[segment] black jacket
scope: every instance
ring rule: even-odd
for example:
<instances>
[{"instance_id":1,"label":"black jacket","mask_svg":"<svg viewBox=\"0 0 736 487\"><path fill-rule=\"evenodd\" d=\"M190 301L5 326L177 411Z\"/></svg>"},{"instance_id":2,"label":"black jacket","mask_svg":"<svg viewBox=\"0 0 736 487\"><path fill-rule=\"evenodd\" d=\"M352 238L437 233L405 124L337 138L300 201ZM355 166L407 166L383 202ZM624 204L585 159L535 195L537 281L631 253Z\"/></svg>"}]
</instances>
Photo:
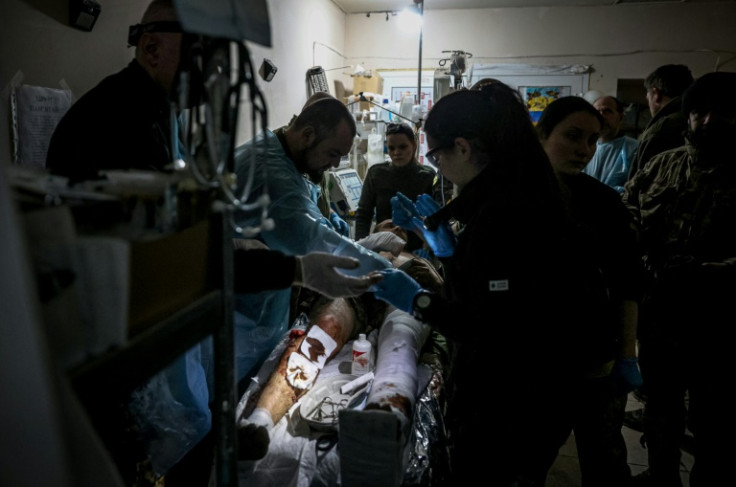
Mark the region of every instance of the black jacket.
<instances>
[{"instance_id":1,"label":"black jacket","mask_svg":"<svg viewBox=\"0 0 736 487\"><path fill-rule=\"evenodd\" d=\"M685 134L687 127L687 119L681 111L681 97L675 97L660 110L650 121L645 129L638 137L639 143L629 173L629 179L633 178L634 174L639 170L654 156L665 151L679 147L685 144Z\"/></svg>"},{"instance_id":2,"label":"black jacket","mask_svg":"<svg viewBox=\"0 0 736 487\"><path fill-rule=\"evenodd\" d=\"M454 255L442 261L447 275L442 298L425 319L454 341L472 346L488 339L504 344L502 349L496 351L496 357L505 357L524 367L544 361L555 347L553 342L566 346L568 338L557 332L558 323L568 324L567 307L569 300L561 289L567 263L566 226L560 203L555 204L536 198L532 191L520 191L498 184L487 169L470 182L442 213L463 225Z\"/></svg>"},{"instance_id":3,"label":"black jacket","mask_svg":"<svg viewBox=\"0 0 736 487\"><path fill-rule=\"evenodd\" d=\"M47 168L51 173L69 177L76 180L94 178L99 170L126 169L162 170L172 162L170 117L168 96L150 77L134 59L129 65L119 72L107 77L73 104L58 124L51 138L47 156Z\"/></svg>"},{"instance_id":4,"label":"black jacket","mask_svg":"<svg viewBox=\"0 0 736 487\"><path fill-rule=\"evenodd\" d=\"M398 168L388 161L371 166L366 174L356 214L356 226L355 239L366 237L370 232L374 216L376 224L392 217L392 213L390 200L399 191L413 201L422 193L433 195L433 184L436 174L431 168L414 162ZM422 240L412 232L409 232L409 241L405 250L410 251L422 247Z\"/></svg>"}]
</instances>

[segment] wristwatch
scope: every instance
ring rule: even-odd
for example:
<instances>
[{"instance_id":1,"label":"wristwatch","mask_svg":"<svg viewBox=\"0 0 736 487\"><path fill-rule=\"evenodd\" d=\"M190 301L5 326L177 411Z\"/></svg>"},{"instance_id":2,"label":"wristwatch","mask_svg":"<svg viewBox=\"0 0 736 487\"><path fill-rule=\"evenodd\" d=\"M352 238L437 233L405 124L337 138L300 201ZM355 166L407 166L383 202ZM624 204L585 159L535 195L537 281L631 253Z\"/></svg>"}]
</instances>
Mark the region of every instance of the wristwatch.
<instances>
[{"instance_id":1,"label":"wristwatch","mask_svg":"<svg viewBox=\"0 0 736 487\"><path fill-rule=\"evenodd\" d=\"M413 301L412 313L414 317L421 321L426 321L428 314L428 310L432 307L432 303L434 299L434 295L427 291L422 290L415 295Z\"/></svg>"}]
</instances>

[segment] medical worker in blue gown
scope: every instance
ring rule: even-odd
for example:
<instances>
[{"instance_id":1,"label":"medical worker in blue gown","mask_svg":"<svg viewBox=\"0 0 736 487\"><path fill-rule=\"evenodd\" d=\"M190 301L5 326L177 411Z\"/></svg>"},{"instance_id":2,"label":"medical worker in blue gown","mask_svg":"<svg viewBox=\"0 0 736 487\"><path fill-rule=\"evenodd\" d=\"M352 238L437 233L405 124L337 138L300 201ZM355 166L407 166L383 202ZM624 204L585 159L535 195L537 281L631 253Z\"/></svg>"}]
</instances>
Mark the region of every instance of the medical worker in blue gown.
<instances>
[{"instance_id":1,"label":"medical worker in blue gown","mask_svg":"<svg viewBox=\"0 0 736 487\"><path fill-rule=\"evenodd\" d=\"M255 138L235 150L235 169L238 179L236 194L241 194L252 170L254 177L246 203L254 203L264 192L269 195L268 217L274 221L274 228L261 231L256 238L273 250L277 250L289 255L301 255L313 252L322 252L356 258L360 263L359 268L343 271L352 276L361 276L374 271L391 267L390 262L368 249L399 251L404 242L389 232L377 233L357 242L340 234L330 222L324 218L317 204L321 191L319 184L326 170L338 166L342 157L350 152L357 129L353 116L342 102L331 96L307 105L291 124L275 131L265 130ZM239 380L254 373L289 327L291 289L235 295L236 367ZM237 211L234 216L236 224L242 228L261 226L261 211ZM235 238L244 236L236 233Z\"/></svg>"}]
</instances>

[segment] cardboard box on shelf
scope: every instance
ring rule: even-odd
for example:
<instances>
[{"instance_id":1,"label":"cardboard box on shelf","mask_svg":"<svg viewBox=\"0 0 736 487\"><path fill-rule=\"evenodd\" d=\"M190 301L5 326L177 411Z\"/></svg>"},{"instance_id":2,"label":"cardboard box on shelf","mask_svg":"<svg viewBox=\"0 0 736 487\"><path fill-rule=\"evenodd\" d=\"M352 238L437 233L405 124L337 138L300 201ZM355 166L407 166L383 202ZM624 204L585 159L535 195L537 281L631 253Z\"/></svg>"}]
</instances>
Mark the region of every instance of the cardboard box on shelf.
<instances>
[{"instance_id":1,"label":"cardboard box on shelf","mask_svg":"<svg viewBox=\"0 0 736 487\"><path fill-rule=\"evenodd\" d=\"M210 226L206 219L182 231L154 240L131 242L130 253L130 280L128 318L128 328L130 337L138 333L154 322L189 304L212 288L211 281L211 269Z\"/></svg>"},{"instance_id":2,"label":"cardboard box on shelf","mask_svg":"<svg viewBox=\"0 0 736 487\"><path fill-rule=\"evenodd\" d=\"M362 114L363 111L370 111L373 105L368 101L360 101L359 95L353 95L348 97L346 103L351 112L358 114L358 113ZM378 100L374 97L370 95L366 95L365 98L368 100L372 100L378 103Z\"/></svg>"},{"instance_id":3,"label":"cardboard box on shelf","mask_svg":"<svg viewBox=\"0 0 736 487\"><path fill-rule=\"evenodd\" d=\"M25 210L22 214L23 229L29 242L29 252L40 292L41 316L54 354L66 368L77 365L88 357L103 353L111 347L119 346L157 321L188 305L214 288L214 267L209 220L205 219L181 231L150 239L126 239L118 236L78 234L70 207L63 206Z\"/></svg>"},{"instance_id":4,"label":"cardboard box on shelf","mask_svg":"<svg viewBox=\"0 0 736 487\"><path fill-rule=\"evenodd\" d=\"M380 96L383 92L383 78L378 74L374 73L371 77L361 76L353 76L353 94L358 94L362 92L378 94Z\"/></svg>"}]
</instances>

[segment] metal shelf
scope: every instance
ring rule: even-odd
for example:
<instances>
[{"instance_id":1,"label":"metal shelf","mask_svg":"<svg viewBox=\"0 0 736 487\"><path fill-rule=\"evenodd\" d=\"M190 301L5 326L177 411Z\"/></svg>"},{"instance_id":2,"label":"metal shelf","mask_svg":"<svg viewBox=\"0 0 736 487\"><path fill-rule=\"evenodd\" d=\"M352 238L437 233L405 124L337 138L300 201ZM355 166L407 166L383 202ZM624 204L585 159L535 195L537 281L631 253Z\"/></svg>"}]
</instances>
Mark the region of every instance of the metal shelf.
<instances>
[{"instance_id":1,"label":"metal shelf","mask_svg":"<svg viewBox=\"0 0 736 487\"><path fill-rule=\"evenodd\" d=\"M209 335L214 333L222 319L221 301L223 293L219 290L215 290L130 339L125 346L119 347L85 362L69 371L70 381L84 403L101 401L110 402L125 399L142 381L156 373L184 352Z\"/></svg>"},{"instance_id":2,"label":"metal shelf","mask_svg":"<svg viewBox=\"0 0 736 487\"><path fill-rule=\"evenodd\" d=\"M234 366L232 246L227 223L227 216L224 212L210 215L211 230L209 251L214 278L213 289L186 306L159 321L148 325L145 330L130 338L126 344L95 357L73 368L67 372L73 387L103 441L110 447L116 440L114 431L121 426L111 423L110 409L124 403L135 388L208 336L213 336L214 372L213 424L212 429L215 439L215 467L216 485L222 487L237 485L237 451L235 426L236 387ZM115 461L114 447L110 450Z\"/></svg>"}]
</instances>

